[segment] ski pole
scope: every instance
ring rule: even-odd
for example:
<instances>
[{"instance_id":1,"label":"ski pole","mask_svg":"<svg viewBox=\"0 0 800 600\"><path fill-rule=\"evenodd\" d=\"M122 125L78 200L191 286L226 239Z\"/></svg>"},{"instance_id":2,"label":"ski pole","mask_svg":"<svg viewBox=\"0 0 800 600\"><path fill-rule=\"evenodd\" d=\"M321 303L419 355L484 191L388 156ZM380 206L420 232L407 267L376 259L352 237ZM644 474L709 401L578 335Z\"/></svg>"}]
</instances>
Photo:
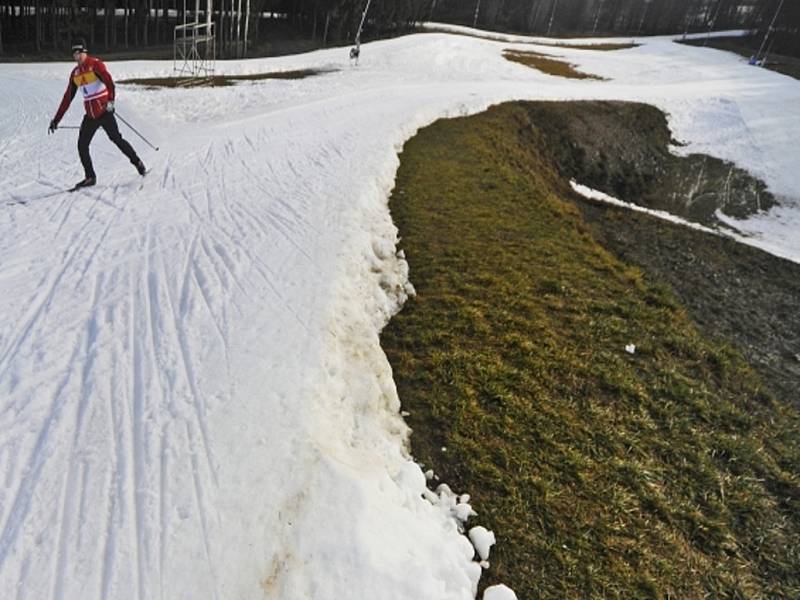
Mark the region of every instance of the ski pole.
<instances>
[{"instance_id":1,"label":"ski pole","mask_svg":"<svg viewBox=\"0 0 800 600\"><path fill-rule=\"evenodd\" d=\"M151 143L129 123L122 117L116 111L114 114L146 143L152 148L157 151L160 149Z\"/></svg>"},{"instance_id":2,"label":"ski pole","mask_svg":"<svg viewBox=\"0 0 800 600\"><path fill-rule=\"evenodd\" d=\"M59 129L80 129L80 126L62 126L60 125L56 128Z\"/></svg>"}]
</instances>

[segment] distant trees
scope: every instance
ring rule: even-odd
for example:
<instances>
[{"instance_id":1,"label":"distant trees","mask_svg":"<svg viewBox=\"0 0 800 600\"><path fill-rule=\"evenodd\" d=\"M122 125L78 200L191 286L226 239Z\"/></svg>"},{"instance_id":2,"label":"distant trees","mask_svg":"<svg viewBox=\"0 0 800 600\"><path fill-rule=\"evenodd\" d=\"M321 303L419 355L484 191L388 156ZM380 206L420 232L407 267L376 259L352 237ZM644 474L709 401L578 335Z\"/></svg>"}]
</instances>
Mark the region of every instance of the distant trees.
<instances>
[{"instance_id":1,"label":"distant trees","mask_svg":"<svg viewBox=\"0 0 800 600\"><path fill-rule=\"evenodd\" d=\"M546 32L568 34L647 34L674 33L686 30L704 30L712 26L716 29L731 27L756 27L763 19L763 14L769 12L769 7L777 3L773 0L482 0L478 26L541 34ZM439 0L433 19L472 25L471 3L463 0Z\"/></svg>"},{"instance_id":2,"label":"distant trees","mask_svg":"<svg viewBox=\"0 0 800 600\"><path fill-rule=\"evenodd\" d=\"M759 30L762 36L782 0L439 0L434 3L431 20L471 25L475 22L475 10L478 9L477 27L531 34L574 35L641 35L668 34L739 28ZM785 0L775 28L774 37L775 50L797 55L800 51L800 0Z\"/></svg>"},{"instance_id":3,"label":"distant trees","mask_svg":"<svg viewBox=\"0 0 800 600\"><path fill-rule=\"evenodd\" d=\"M391 35L411 29L417 21L433 20L471 25L477 20L478 27L534 34L572 35L624 35L673 33L729 28L767 28L781 0L373 0L365 27L365 39ZM92 47L107 50L172 44L174 25L195 19L193 0L99 0L80 2L73 0L0 0L0 52L63 53L74 36L83 35ZM325 44L352 40L367 0L215 0L212 18L215 24L218 53L224 56L241 55L241 40L255 41L263 38L266 24L280 22L317 43ZM772 38L776 47L798 45L800 20L800 0L786 0ZM198 20L206 21L203 0Z\"/></svg>"}]
</instances>

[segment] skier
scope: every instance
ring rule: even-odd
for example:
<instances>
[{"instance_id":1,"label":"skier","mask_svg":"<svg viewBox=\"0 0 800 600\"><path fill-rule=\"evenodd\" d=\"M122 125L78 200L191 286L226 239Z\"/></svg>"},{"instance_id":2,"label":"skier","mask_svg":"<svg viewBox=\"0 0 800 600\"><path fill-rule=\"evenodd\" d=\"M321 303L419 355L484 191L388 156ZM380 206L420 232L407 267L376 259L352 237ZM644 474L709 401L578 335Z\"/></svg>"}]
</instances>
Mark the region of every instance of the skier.
<instances>
[{"instance_id":1,"label":"skier","mask_svg":"<svg viewBox=\"0 0 800 600\"><path fill-rule=\"evenodd\" d=\"M55 117L50 122L48 134L55 132L61 119L67 110L78 89L83 97L85 112L79 131L78 148L79 156L85 172L85 178L75 185L74 189L96 185L96 177L89 151L89 145L98 128L102 127L110 139L126 156L135 167L140 175L144 176L146 172L145 166L132 147L121 135L114 113L115 87L112 78L105 65L100 59L89 55L85 41L81 39L76 41L72 46L73 57L78 65L72 70L67 88Z\"/></svg>"}]
</instances>

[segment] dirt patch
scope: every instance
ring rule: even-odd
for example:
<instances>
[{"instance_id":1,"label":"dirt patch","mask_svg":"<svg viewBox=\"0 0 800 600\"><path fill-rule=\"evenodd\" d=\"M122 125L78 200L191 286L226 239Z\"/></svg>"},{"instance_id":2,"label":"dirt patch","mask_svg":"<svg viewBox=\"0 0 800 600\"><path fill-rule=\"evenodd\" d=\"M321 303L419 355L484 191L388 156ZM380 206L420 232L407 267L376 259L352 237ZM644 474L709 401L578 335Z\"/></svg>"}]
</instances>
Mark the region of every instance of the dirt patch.
<instances>
[{"instance_id":1,"label":"dirt patch","mask_svg":"<svg viewBox=\"0 0 800 600\"><path fill-rule=\"evenodd\" d=\"M531 143L538 143L539 136L544 136L559 170L566 177L630 202L654 209L661 209L695 222L714 227L726 227L716 216L717 210L733 218L743 218L777 205L775 199L766 189L766 185L731 163L705 155L675 156L668 147L679 143L671 138L665 115L655 107L615 102L544 103L531 104L530 113L535 126L529 131Z\"/></svg>"},{"instance_id":2,"label":"dirt patch","mask_svg":"<svg viewBox=\"0 0 800 600\"><path fill-rule=\"evenodd\" d=\"M760 372L769 387L784 401L800 408L800 319L795 308L800 294L800 265L734 241L675 225L638 213L594 204L582 198L576 200L602 241L622 259L642 267L650 277L671 287L705 334L732 342ZM717 209L738 219L775 205L775 199L765 191L763 183L728 163L702 154L676 158L668 152L670 136L663 113L650 106L615 102L535 103L529 109L539 133L551 150L562 175L634 203L660 209L712 226L719 223L714 214Z\"/></svg>"},{"instance_id":3,"label":"dirt patch","mask_svg":"<svg viewBox=\"0 0 800 600\"><path fill-rule=\"evenodd\" d=\"M573 64L563 61L557 59L548 55L534 52L510 50L504 50L503 55L507 60L521 64L538 70L546 74L568 78L577 79L586 79L603 80L603 78L578 71Z\"/></svg>"}]
</instances>

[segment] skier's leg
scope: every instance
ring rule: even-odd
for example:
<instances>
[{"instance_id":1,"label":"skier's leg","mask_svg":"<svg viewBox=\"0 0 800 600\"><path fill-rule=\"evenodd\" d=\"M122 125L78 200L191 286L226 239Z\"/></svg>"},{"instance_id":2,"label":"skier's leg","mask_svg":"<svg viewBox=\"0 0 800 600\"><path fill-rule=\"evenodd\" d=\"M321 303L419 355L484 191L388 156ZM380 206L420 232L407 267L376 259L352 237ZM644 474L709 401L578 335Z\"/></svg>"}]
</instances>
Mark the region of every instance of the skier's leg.
<instances>
[{"instance_id":1,"label":"skier's leg","mask_svg":"<svg viewBox=\"0 0 800 600\"><path fill-rule=\"evenodd\" d=\"M86 178L96 178L89 151L89 145L100 124L97 120L91 118L85 114L79 131L78 146L78 150L81 162L84 169Z\"/></svg>"},{"instance_id":2,"label":"skier's leg","mask_svg":"<svg viewBox=\"0 0 800 600\"><path fill-rule=\"evenodd\" d=\"M122 137L116 120L113 114L106 113L100 118L101 124L109 138L125 155L134 166L138 165L141 161L131 145Z\"/></svg>"}]
</instances>

